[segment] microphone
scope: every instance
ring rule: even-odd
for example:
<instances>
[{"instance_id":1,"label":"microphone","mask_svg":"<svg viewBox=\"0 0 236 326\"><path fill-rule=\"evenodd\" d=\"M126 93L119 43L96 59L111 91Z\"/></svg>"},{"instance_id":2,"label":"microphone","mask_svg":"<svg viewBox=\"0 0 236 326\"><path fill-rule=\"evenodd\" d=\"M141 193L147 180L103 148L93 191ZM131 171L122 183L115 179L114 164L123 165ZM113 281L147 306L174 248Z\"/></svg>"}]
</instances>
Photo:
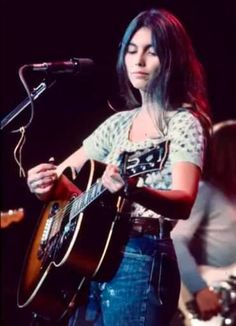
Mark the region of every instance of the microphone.
<instances>
[{"instance_id":1,"label":"microphone","mask_svg":"<svg viewBox=\"0 0 236 326\"><path fill-rule=\"evenodd\" d=\"M94 64L93 60L88 58L73 58L68 61L61 61L49 62L39 63L29 64L25 66L33 71L48 72L48 73L57 74L64 74L62 73L69 74L75 74L78 72L82 71L84 72L92 68Z\"/></svg>"}]
</instances>

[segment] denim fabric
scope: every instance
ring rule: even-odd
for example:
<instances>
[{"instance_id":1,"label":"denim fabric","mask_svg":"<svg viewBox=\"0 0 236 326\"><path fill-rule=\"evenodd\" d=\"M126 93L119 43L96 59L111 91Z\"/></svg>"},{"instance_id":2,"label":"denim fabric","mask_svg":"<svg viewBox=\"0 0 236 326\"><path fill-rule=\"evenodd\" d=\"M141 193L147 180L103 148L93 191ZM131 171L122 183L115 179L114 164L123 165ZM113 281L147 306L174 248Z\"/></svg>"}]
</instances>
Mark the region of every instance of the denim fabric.
<instances>
[{"instance_id":1,"label":"denim fabric","mask_svg":"<svg viewBox=\"0 0 236 326\"><path fill-rule=\"evenodd\" d=\"M98 326L168 326L171 319L177 309L180 285L180 278L176 258L171 239L160 240L154 236L143 236L141 237L130 238L125 248L120 266L112 280L105 283L92 282L91 284L88 304L86 310L86 320L93 321L93 325ZM71 317L69 324L71 326L83 325L83 323L78 321L78 310L75 315Z\"/></svg>"}]
</instances>

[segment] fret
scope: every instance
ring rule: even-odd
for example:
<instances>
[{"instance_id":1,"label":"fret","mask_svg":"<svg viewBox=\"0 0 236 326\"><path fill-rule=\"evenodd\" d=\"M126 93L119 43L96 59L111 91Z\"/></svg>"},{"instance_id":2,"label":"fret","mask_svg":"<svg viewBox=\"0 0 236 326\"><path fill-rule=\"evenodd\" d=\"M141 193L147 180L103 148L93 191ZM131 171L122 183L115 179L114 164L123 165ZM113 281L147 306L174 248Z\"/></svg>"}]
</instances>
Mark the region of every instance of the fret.
<instances>
[{"instance_id":1,"label":"fret","mask_svg":"<svg viewBox=\"0 0 236 326\"><path fill-rule=\"evenodd\" d=\"M70 204L71 205L70 214L70 221L74 218L80 213L91 203L103 193L106 189L102 184L101 182L95 182L90 188L90 189L85 192L78 197L75 198L72 203L68 204L68 208Z\"/></svg>"},{"instance_id":2,"label":"fret","mask_svg":"<svg viewBox=\"0 0 236 326\"><path fill-rule=\"evenodd\" d=\"M80 211L81 203L80 197L78 197L74 199L72 203L72 206L70 212L70 220Z\"/></svg>"},{"instance_id":3,"label":"fret","mask_svg":"<svg viewBox=\"0 0 236 326\"><path fill-rule=\"evenodd\" d=\"M96 193L97 189L96 185L92 186L90 189L91 193L91 197L94 198L96 198Z\"/></svg>"},{"instance_id":4,"label":"fret","mask_svg":"<svg viewBox=\"0 0 236 326\"><path fill-rule=\"evenodd\" d=\"M84 196L83 201L83 206L84 208L88 205L89 191L87 191L85 192L83 198Z\"/></svg>"}]
</instances>

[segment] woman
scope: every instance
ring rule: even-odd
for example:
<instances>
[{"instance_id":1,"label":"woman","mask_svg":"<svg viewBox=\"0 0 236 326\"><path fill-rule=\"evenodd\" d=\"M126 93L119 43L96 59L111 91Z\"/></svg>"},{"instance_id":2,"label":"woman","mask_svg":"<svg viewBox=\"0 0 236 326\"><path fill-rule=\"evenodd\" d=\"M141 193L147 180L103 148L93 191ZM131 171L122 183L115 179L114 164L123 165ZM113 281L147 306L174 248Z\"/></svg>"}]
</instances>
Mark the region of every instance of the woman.
<instances>
[{"instance_id":1,"label":"woman","mask_svg":"<svg viewBox=\"0 0 236 326\"><path fill-rule=\"evenodd\" d=\"M78 172L88 159L104 162L107 166L102 177L102 183L111 193L124 192L131 203L129 218L130 224L129 238L122 252L122 259L113 279L104 283L92 283L88 304L87 317L93 320L96 325L144 325L167 326L176 310L180 286L179 273L174 250L169 234L177 219L187 219L195 198L201 173L206 142L207 129L209 125L208 108L203 73L201 65L196 57L189 38L181 23L170 12L152 9L141 13L130 22L121 42L117 66L117 70L121 88L121 94L125 97L128 110L114 114L98 127L83 143L79 149L58 166L50 163L41 164L28 171L28 183L30 190L43 200L53 197L52 188L64 169L69 166ZM142 164L153 168L138 174L137 178L125 178L121 176L124 158L123 152L127 154L128 160L140 161L135 156L146 151L151 153ZM90 309L96 299L97 308L92 313ZM71 319L71 324L76 325L76 317Z\"/></svg>"}]
</instances>

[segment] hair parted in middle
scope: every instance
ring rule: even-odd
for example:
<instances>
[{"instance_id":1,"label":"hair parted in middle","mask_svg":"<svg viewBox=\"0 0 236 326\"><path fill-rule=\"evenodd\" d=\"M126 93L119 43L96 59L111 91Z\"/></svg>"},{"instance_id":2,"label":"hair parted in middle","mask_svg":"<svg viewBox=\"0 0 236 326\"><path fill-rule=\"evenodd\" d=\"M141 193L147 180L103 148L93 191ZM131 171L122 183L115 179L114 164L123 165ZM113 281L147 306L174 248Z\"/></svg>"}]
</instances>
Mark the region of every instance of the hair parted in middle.
<instances>
[{"instance_id":1,"label":"hair parted in middle","mask_svg":"<svg viewBox=\"0 0 236 326\"><path fill-rule=\"evenodd\" d=\"M133 36L140 28L145 27L150 28L152 35L152 45L160 60L160 69L148 86L147 92L152 101L157 103L166 111L174 110L186 104L197 115L206 127L211 126L209 115L209 107L206 90L206 86L204 70L194 51L191 41L185 29L178 19L171 13L164 9L152 9L142 12L131 21L128 26L121 41L117 63L117 70L121 93L121 95L125 98L128 108L132 108L136 107L140 104L137 99L135 91L128 79L125 63L125 57L128 46Z\"/></svg>"}]
</instances>

